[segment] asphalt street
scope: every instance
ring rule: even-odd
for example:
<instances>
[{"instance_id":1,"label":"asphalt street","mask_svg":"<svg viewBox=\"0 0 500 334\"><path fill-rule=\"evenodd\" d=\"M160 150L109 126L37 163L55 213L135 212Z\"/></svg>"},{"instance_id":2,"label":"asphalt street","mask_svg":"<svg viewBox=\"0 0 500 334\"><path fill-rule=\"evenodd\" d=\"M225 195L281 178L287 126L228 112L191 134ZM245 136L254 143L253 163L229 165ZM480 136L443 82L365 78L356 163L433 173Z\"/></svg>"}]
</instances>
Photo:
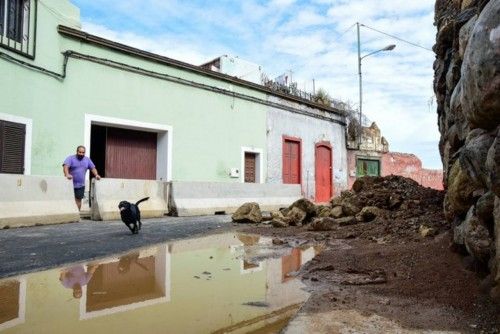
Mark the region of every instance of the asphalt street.
<instances>
[{"instance_id":1,"label":"asphalt street","mask_svg":"<svg viewBox=\"0 0 500 334\"><path fill-rule=\"evenodd\" d=\"M143 226L139 234L132 235L127 227L120 221L103 222L99 221L82 221L77 223L40 226L0 230L0 278L15 276L26 273L48 269L74 263L87 261L102 258L110 255L124 253L132 249L145 247L151 245L213 233L225 232L234 228L230 216L223 215L215 216L191 217L168 217L153 219L143 219Z\"/></svg>"}]
</instances>

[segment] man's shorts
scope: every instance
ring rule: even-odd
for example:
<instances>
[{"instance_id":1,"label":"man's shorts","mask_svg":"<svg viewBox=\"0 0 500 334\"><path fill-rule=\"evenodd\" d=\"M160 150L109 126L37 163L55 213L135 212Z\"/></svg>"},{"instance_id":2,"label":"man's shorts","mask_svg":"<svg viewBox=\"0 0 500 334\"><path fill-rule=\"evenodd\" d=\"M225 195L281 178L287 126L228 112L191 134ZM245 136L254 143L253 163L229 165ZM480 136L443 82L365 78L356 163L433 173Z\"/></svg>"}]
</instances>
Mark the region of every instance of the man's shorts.
<instances>
[{"instance_id":1,"label":"man's shorts","mask_svg":"<svg viewBox=\"0 0 500 334\"><path fill-rule=\"evenodd\" d=\"M74 188L74 194L76 199L83 199L85 190L85 187L81 187L79 188Z\"/></svg>"}]
</instances>

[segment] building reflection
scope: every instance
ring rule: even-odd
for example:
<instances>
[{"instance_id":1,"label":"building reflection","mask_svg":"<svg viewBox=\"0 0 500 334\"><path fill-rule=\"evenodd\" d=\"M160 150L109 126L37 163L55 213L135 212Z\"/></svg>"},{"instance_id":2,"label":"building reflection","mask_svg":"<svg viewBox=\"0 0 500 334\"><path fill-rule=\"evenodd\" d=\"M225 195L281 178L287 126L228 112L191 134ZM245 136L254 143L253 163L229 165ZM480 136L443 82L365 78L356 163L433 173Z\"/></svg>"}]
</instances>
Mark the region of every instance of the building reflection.
<instances>
[{"instance_id":1,"label":"building reflection","mask_svg":"<svg viewBox=\"0 0 500 334\"><path fill-rule=\"evenodd\" d=\"M71 332L75 334L90 332L108 332L110 328L120 328L123 333L142 331L150 333L194 333L239 331L244 332L253 331L291 316L308 297L300 280L294 279L300 267L315 255L314 248L285 248L277 249L269 238L228 233L195 239L183 240L104 259L100 261L32 274L25 277L0 282L0 330L2 334L42 332L47 333ZM81 286L81 293L74 297L67 295L70 290L74 293L75 282Z\"/></svg>"}]
</instances>

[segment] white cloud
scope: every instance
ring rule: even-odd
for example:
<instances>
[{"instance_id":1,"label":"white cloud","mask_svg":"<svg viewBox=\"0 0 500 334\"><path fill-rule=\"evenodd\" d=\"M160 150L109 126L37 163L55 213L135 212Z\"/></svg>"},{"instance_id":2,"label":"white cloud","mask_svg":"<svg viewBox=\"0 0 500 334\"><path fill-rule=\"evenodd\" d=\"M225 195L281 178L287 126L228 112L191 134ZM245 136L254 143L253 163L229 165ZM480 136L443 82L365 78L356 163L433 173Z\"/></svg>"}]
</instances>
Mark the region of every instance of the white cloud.
<instances>
[{"instance_id":1,"label":"white cloud","mask_svg":"<svg viewBox=\"0 0 500 334\"><path fill-rule=\"evenodd\" d=\"M207 6L195 0L186 2L175 0L133 0L129 1L97 0L90 2L74 0L92 6L94 10L104 5L107 9L100 21L85 17L84 30L115 40L197 65L222 54L231 54L255 63L261 64L271 77L292 69L300 87L312 88L312 78L316 81L316 88L322 87L328 90L331 96L358 104L358 73L355 23L360 22L368 26L429 48L434 44L436 31L433 25L434 0L407 1L393 0L380 1L366 0L317 0L303 1L285 0L232 2L224 0L214 1ZM362 56L390 44L397 44L395 51L377 53L363 60L363 112L369 118L377 122L392 149L409 153L421 153L424 166L439 168L441 164L438 149L437 114L428 107L433 94L432 87L434 54L361 26Z\"/></svg>"}]
</instances>

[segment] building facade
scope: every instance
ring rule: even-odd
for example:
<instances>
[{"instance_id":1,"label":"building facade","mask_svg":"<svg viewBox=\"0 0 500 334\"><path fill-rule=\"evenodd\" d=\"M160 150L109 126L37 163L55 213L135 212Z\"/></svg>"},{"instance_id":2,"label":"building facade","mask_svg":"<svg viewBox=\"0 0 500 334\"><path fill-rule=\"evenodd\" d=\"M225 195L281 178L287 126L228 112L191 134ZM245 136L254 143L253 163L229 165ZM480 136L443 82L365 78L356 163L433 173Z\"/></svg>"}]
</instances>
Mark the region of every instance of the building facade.
<instances>
[{"instance_id":1,"label":"building facade","mask_svg":"<svg viewBox=\"0 0 500 334\"><path fill-rule=\"evenodd\" d=\"M301 183L304 196L316 199L316 169L322 174L322 199L347 187L347 157L345 145L345 119L338 111L295 96L273 91L259 84L134 48L86 33L81 30L78 8L65 0L2 0L19 9L5 14L13 29L0 30L0 77L9 79L0 81L0 137L2 141L0 163L0 172L30 175L62 175L61 163L67 155L73 154L77 145L83 144L103 177L110 178L214 182ZM290 178L287 168L292 168L295 174L300 170L300 177ZM317 169L314 155L321 154L323 161ZM298 152L293 143L303 140ZM291 158L290 149L301 156ZM285 145L292 141L286 152Z\"/></svg>"}]
</instances>

